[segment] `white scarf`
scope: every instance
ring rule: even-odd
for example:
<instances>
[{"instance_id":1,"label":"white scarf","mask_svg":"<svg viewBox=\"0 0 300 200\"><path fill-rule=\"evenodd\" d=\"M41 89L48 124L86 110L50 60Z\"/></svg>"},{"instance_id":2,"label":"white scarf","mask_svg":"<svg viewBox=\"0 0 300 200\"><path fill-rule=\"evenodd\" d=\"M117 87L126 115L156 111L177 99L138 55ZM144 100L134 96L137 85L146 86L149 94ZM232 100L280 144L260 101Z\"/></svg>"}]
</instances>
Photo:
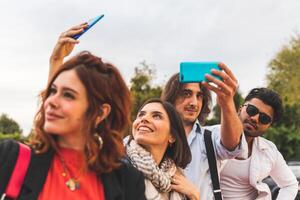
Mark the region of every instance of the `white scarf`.
<instances>
[{"instance_id":1,"label":"white scarf","mask_svg":"<svg viewBox=\"0 0 300 200\"><path fill-rule=\"evenodd\" d=\"M145 193L147 200L181 200L185 198L176 191L171 191L171 177L175 174L176 170L175 164L172 159L167 158L163 160L160 167L156 164L150 152L146 150L138 144L137 144L135 140L132 140L129 145L126 146L126 152L133 166L143 173L145 177L145 183L146 189Z\"/></svg>"}]
</instances>

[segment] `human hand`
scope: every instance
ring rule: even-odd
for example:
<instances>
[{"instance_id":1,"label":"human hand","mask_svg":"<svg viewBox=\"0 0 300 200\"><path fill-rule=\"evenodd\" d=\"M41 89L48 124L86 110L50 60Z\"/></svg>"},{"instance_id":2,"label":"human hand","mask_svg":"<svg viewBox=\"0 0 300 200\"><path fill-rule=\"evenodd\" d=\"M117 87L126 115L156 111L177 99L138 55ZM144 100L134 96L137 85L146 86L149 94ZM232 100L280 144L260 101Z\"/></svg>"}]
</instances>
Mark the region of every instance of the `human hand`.
<instances>
[{"instance_id":1,"label":"human hand","mask_svg":"<svg viewBox=\"0 0 300 200\"><path fill-rule=\"evenodd\" d=\"M237 92L238 86L238 82L236 78L230 69L223 63L219 63L218 65L221 69L222 70L218 70L212 69L212 74L219 76L222 80L218 80L218 79L208 74L205 75L206 79L210 82L202 82L202 85L212 91L216 93L217 97L217 102L221 108L222 109L226 109L227 105L228 106L234 107L234 103L233 99L236 92Z\"/></svg>"},{"instance_id":2,"label":"human hand","mask_svg":"<svg viewBox=\"0 0 300 200\"><path fill-rule=\"evenodd\" d=\"M82 23L82 24L75 26L64 32L60 35L56 44L52 52L52 54L50 58L50 66L48 82L50 80L52 76L59 68L62 64L63 63L63 59L71 53L75 45L79 43L79 41L71 37L74 36L84 31L84 29L88 27L88 23Z\"/></svg>"},{"instance_id":3,"label":"human hand","mask_svg":"<svg viewBox=\"0 0 300 200\"><path fill-rule=\"evenodd\" d=\"M190 200L200 200L200 193L196 186L191 183L182 173L177 170L175 174L173 175L172 180L171 188L176 191L187 196Z\"/></svg>"},{"instance_id":4,"label":"human hand","mask_svg":"<svg viewBox=\"0 0 300 200\"><path fill-rule=\"evenodd\" d=\"M79 43L79 41L72 38L74 36L84 31L84 29L88 27L88 23L82 23L82 24L75 26L64 32L60 35L52 53L51 58L52 59L62 59L67 56L71 53L75 45Z\"/></svg>"}]
</instances>

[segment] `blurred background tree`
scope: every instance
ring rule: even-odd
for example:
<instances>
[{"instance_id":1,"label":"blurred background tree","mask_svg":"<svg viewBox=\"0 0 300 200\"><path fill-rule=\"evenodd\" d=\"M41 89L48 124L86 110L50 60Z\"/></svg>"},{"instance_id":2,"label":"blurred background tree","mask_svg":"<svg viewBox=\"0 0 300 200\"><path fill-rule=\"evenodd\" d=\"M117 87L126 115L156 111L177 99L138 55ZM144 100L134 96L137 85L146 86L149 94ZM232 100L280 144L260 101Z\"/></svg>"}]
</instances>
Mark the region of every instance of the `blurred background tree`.
<instances>
[{"instance_id":1,"label":"blurred background tree","mask_svg":"<svg viewBox=\"0 0 300 200\"><path fill-rule=\"evenodd\" d=\"M130 89L133 99L133 105L131 114L131 118L133 121L136 117L138 110L140 107L147 99L155 97L159 98L161 94L162 90L162 86L156 86L152 84L152 81L155 77L155 73L156 73L153 65L149 65L144 61L142 62L141 62L139 66L135 67L135 72L133 77L131 78L130 83Z\"/></svg>"},{"instance_id":2,"label":"blurred background tree","mask_svg":"<svg viewBox=\"0 0 300 200\"><path fill-rule=\"evenodd\" d=\"M0 141L4 139L12 138L17 140L21 140L22 138L22 130L17 122L13 119L7 116L9 115L5 114L1 114L0 119Z\"/></svg>"},{"instance_id":3,"label":"blurred background tree","mask_svg":"<svg viewBox=\"0 0 300 200\"><path fill-rule=\"evenodd\" d=\"M273 141L284 156L288 160L300 160L300 78L300 36L299 34L294 37L292 37L288 44L284 45L281 49L269 63L267 77L268 87L278 92L281 96L283 100L284 106L285 111L282 119L280 123L274 125L272 129L270 129L266 135L266 137Z\"/></svg>"}]
</instances>

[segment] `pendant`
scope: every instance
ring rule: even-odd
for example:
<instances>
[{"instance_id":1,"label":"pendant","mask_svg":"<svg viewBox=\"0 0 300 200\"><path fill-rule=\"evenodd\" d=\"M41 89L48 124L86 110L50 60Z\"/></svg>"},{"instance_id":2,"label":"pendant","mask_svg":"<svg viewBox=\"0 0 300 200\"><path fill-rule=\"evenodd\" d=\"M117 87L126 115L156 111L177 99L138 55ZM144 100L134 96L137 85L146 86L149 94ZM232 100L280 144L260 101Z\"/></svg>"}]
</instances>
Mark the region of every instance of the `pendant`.
<instances>
[{"instance_id":1,"label":"pendant","mask_svg":"<svg viewBox=\"0 0 300 200\"><path fill-rule=\"evenodd\" d=\"M71 178L66 182L66 186L72 191L76 191L75 190L80 188L80 185L78 181L72 178Z\"/></svg>"}]
</instances>

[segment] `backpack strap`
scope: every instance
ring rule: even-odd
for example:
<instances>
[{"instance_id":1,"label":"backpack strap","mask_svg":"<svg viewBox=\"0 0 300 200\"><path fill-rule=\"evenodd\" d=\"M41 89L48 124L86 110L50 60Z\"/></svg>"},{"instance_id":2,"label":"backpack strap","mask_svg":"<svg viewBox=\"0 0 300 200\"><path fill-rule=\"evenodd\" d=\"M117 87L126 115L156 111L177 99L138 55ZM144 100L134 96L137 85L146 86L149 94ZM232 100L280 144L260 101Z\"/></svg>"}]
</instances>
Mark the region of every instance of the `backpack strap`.
<instances>
[{"instance_id":1,"label":"backpack strap","mask_svg":"<svg viewBox=\"0 0 300 200\"><path fill-rule=\"evenodd\" d=\"M213 192L215 199L216 200L222 200L221 190L220 187L218 173L216 162L216 159L213 145L211 135L211 131L210 131L206 129L204 131L204 138L207 155L208 162L210 171L211 181L212 179Z\"/></svg>"},{"instance_id":2,"label":"backpack strap","mask_svg":"<svg viewBox=\"0 0 300 200\"><path fill-rule=\"evenodd\" d=\"M19 143L19 151L16 163L13 171L7 186L6 189L5 193L2 195L0 200L4 200L7 196L8 197L12 199L16 199L18 196L22 187L27 171L29 166L31 155L31 149L27 146L21 143Z\"/></svg>"}]
</instances>

